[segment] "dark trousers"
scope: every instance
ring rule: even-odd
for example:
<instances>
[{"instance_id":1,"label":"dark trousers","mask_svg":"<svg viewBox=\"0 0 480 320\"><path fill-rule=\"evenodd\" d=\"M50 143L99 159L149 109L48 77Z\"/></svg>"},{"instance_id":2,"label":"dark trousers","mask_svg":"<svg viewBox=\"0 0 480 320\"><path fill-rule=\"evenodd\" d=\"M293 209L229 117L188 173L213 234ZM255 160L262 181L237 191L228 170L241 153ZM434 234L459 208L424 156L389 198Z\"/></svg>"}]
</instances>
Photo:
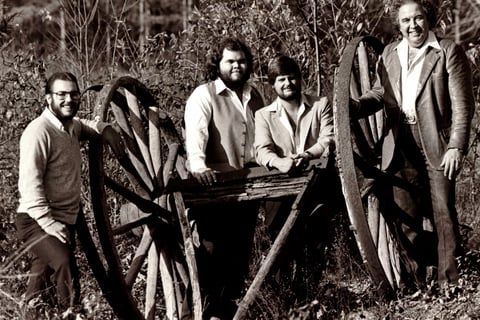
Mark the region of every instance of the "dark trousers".
<instances>
[{"instance_id":1,"label":"dark trousers","mask_svg":"<svg viewBox=\"0 0 480 320\"><path fill-rule=\"evenodd\" d=\"M399 241L402 261L418 286L423 287L425 279L425 268L429 265L437 265L438 281L441 285L447 282L456 282L459 278L456 259L459 253L459 228L457 214L455 207L455 182L445 177L443 171L432 168L426 158L422 148L417 125L404 124L399 135L397 153L392 168L395 176L406 182L408 187L393 185L393 200L397 210L396 220L394 224ZM425 220L433 221L433 230L425 230L424 225Z\"/></svg>"},{"instance_id":2,"label":"dark trousers","mask_svg":"<svg viewBox=\"0 0 480 320\"><path fill-rule=\"evenodd\" d=\"M190 211L190 215L195 219L201 244L196 253L200 286L204 300L203 306L204 310L203 318L208 319L213 316L223 319L232 319L237 309L235 300L240 298L249 269L249 263L259 206L258 202L241 202L197 208Z\"/></svg>"},{"instance_id":3,"label":"dark trousers","mask_svg":"<svg viewBox=\"0 0 480 320\"><path fill-rule=\"evenodd\" d=\"M23 241L28 248L32 255L32 259L29 279L26 294L27 301L40 295L53 300L62 311L78 303L80 286L79 283L79 273L74 254L75 244L75 231L73 226L68 226L70 237L70 243L63 243L56 238L47 234L38 224L35 220L25 213L18 213L16 221L17 232L19 239ZM56 302L50 293L53 288L56 295Z\"/></svg>"},{"instance_id":4,"label":"dark trousers","mask_svg":"<svg viewBox=\"0 0 480 320\"><path fill-rule=\"evenodd\" d=\"M289 299L292 304L316 298L310 295L310 288L309 283L316 286L321 278L325 263L325 251L331 240L332 219L339 210L343 202L340 179L331 166L320 173L321 175L316 184L311 187L312 194L308 200L302 202L301 212L276 262L275 267L276 272L275 277L277 283L284 283L291 291L293 298ZM291 212L296 197L288 197L277 200L268 200L265 204L265 222L272 242L275 240ZM312 290L312 294L316 294L316 290Z\"/></svg>"}]
</instances>

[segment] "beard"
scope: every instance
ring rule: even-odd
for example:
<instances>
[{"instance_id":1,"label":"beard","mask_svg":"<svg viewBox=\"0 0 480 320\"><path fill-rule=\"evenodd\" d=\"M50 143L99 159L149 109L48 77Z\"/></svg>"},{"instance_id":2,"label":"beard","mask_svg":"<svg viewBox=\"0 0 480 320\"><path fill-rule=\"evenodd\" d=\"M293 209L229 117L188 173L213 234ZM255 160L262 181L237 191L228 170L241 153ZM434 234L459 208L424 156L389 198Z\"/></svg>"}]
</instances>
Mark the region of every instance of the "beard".
<instances>
[{"instance_id":1,"label":"beard","mask_svg":"<svg viewBox=\"0 0 480 320\"><path fill-rule=\"evenodd\" d=\"M53 102L49 107L49 108L52 112L59 120L63 122L65 121L69 121L73 119L78 111L79 107L78 103L72 101L72 102L62 104ZM71 110L66 110L63 108L67 108Z\"/></svg>"},{"instance_id":2,"label":"beard","mask_svg":"<svg viewBox=\"0 0 480 320\"><path fill-rule=\"evenodd\" d=\"M289 96L280 96L281 99L287 101L292 101L299 100L300 96L298 95L293 95Z\"/></svg>"},{"instance_id":3,"label":"beard","mask_svg":"<svg viewBox=\"0 0 480 320\"><path fill-rule=\"evenodd\" d=\"M246 73L242 75L243 76L239 79L235 80L231 78L230 74L226 75L219 73L219 77L224 83L228 88L233 90L236 89L243 87L249 78L250 75Z\"/></svg>"},{"instance_id":4,"label":"beard","mask_svg":"<svg viewBox=\"0 0 480 320\"><path fill-rule=\"evenodd\" d=\"M289 101L299 100L301 98L301 94L298 92L293 93L295 94L286 95L282 94L278 94L278 95L282 100Z\"/></svg>"},{"instance_id":5,"label":"beard","mask_svg":"<svg viewBox=\"0 0 480 320\"><path fill-rule=\"evenodd\" d=\"M283 100L287 101L291 101L298 100L301 98L301 87L297 85L293 84L290 84L290 86L279 90L275 90L277 94L277 96ZM288 93L284 93L284 90L289 90L292 92Z\"/></svg>"}]
</instances>

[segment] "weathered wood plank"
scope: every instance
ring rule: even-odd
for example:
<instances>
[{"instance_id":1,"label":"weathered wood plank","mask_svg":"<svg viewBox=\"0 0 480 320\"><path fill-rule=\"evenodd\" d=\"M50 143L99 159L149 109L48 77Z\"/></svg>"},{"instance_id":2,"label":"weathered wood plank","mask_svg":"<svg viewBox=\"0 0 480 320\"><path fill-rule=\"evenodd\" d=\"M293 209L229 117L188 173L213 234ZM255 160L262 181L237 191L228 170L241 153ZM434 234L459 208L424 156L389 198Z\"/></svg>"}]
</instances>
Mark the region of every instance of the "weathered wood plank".
<instances>
[{"instance_id":1,"label":"weathered wood plank","mask_svg":"<svg viewBox=\"0 0 480 320\"><path fill-rule=\"evenodd\" d=\"M178 180L172 181L166 187L166 192L170 192L181 191L186 207L206 205L217 203L245 201L264 199L269 199L297 195L307 182L309 173L315 168L319 169L326 168L327 162L326 158L311 161L310 166L294 175L282 173L277 170L268 170L262 167L247 168L230 172L217 173L217 185L207 187L203 186L194 178L183 180Z\"/></svg>"}]
</instances>

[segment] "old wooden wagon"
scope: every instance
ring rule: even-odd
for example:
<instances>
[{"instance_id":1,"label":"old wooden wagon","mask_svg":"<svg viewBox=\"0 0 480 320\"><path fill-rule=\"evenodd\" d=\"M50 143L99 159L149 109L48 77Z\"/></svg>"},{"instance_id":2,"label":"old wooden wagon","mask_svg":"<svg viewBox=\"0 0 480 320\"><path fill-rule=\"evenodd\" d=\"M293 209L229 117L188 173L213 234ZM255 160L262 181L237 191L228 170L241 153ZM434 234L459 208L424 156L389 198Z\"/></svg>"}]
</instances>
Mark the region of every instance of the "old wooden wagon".
<instances>
[{"instance_id":1,"label":"old wooden wagon","mask_svg":"<svg viewBox=\"0 0 480 320\"><path fill-rule=\"evenodd\" d=\"M296 196L290 215L241 302L235 319L245 318L258 290L273 264L304 204L320 191L311 187L329 165L327 158L317 161L301 174L293 176L259 168L251 168L219 175L219 182L213 187L202 187L187 176L182 140L171 119L157 105L150 91L135 78L122 77L107 85L96 87L96 113L102 120L114 122L121 132L129 155L117 161L97 142L92 141L89 146L89 170L94 221L88 222L82 217L79 222L79 236L94 274L104 295L120 319L154 319L156 310L160 304L167 319L180 319L185 289L190 288L193 294L195 319L202 318L202 299L198 282L194 248L194 238L188 217L188 208L219 201L245 201ZM348 112L348 99L369 88L373 62L384 46L376 39L365 37L354 39L345 49L335 83L334 105L337 148L337 162L350 218L362 254L374 282L382 295L389 295L395 287L396 272L395 247L376 204L375 194L371 192L372 180L365 172L375 169L377 158L375 152L381 129L379 118L374 116L366 121L351 121ZM99 246L91 239L91 229L98 234ZM116 221L112 218L115 211L122 213ZM137 288L140 282L146 287ZM138 237L128 237L132 232Z\"/></svg>"}]
</instances>

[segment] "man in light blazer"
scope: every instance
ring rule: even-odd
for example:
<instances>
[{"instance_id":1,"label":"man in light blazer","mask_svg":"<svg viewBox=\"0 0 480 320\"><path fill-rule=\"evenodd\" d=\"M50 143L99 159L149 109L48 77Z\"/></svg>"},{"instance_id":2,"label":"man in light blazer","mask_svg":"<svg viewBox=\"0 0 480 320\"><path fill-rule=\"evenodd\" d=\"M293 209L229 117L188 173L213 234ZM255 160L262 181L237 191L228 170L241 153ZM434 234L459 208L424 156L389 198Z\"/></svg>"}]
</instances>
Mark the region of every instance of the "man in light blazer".
<instances>
[{"instance_id":1,"label":"man in light blazer","mask_svg":"<svg viewBox=\"0 0 480 320\"><path fill-rule=\"evenodd\" d=\"M317 97L301 94L301 72L296 62L291 58L281 55L270 62L268 73L269 81L272 85L278 97L273 103L256 112L255 121L255 142L256 158L258 163L268 168L275 168L283 172L289 172L302 166L313 158L319 158L328 150L333 141L333 123L332 108L326 97Z\"/></svg>"},{"instance_id":2,"label":"man in light blazer","mask_svg":"<svg viewBox=\"0 0 480 320\"><path fill-rule=\"evenodd\" d=\"M269 169L277 169L285 173L292 173L305 167L311 159L327 155L333 143L333 121L332 108L326 97L317 97L301 94L301 72L297 63L289 57L281 56L270 61L268 72L268 78L278 96L273 103L257 111L255 117L255 146L257 162ZM292 288L294 293L292 299L298 302L306 298L314 298L305 296L308 291L306 283L317 283L314 279L320 277L323 266L324 251L327 243L328 223L332 210L327 209L327 202L333 198L330 191L341 193L338 182L336 173L332 171L322 176L321 182L322 186L315 186L319 196L311 202L296 224L294 230L295 236L290 237L287 247L283 252L283 258L278 265L280 270L276 274L278 282L291 281L285 287ZM294 199L284 198L279 201L268 201L265 206L265 223L268 227L272 240L276 237L291 210ZM295 262L296 268L289 268L290 262ZM306 277L313 281L305 281Z\"/></svg>"},{"instance_id":3,"label":"man in light blazer","mask_svg":"<svg viewBox=\"0 0 480 320\"><path fill-rule=\"evenodd\" d=\"M425 287L428 265L434 265L438 273L438 281L441 287L449 283L455 284L459 278L456 259L460 252L458 219L455 207L455 178L459 171L464 155L467 150L474 108L474 100L469 62L462 48L450 40L439 38L429 29L435 25L435 7L427 1L413 0L398 0L394 6L395 20L404 39L386 46L377 67L377 83L371 91L351 103L351 112L359 117L375 112L383 107L385 116L385 130L382 154L382 169L407 182L410 187L393 186L392 195L393 205L388 208L391 214L396 212L393 222L399 243L401 261L416 288ZM430 216L433 220L433 229L427 230L424 220ZM432 231L435 241L430 245L425 239L428 231Z\"/></svg>"}]
</instances>

